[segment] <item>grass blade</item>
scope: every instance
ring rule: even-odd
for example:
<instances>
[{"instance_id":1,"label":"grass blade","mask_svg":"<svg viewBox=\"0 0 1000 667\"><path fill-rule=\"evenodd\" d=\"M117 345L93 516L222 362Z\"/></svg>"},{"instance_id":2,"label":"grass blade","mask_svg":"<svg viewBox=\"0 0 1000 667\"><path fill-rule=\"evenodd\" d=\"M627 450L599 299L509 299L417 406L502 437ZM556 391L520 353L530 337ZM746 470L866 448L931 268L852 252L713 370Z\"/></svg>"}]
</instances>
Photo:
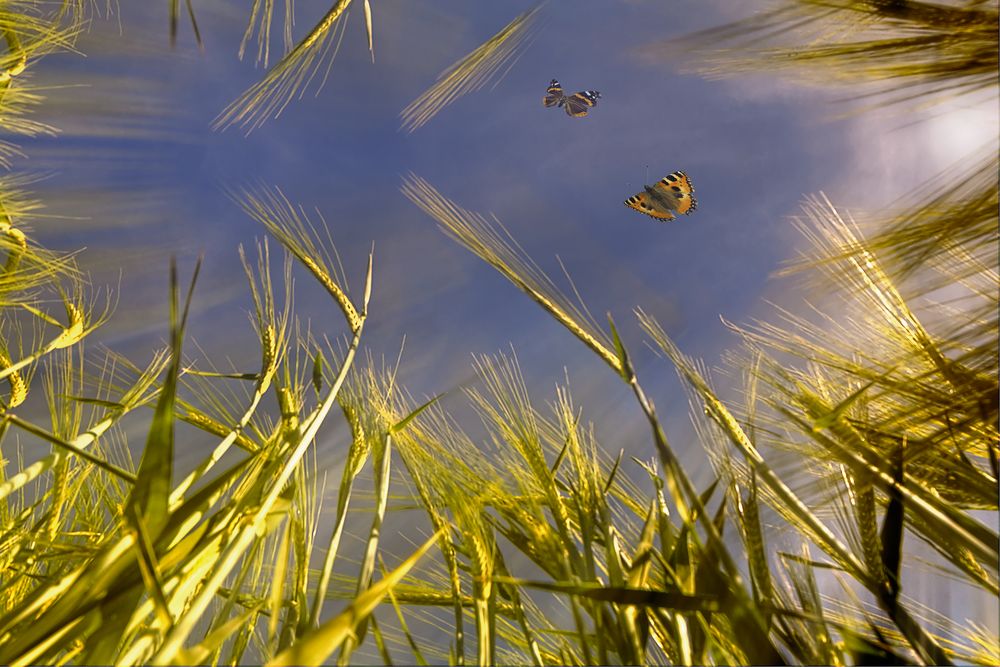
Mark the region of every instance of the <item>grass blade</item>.
<instances>
[{"instance_id":1,"label":"grass blade","mask_svg":"<svg viewBox=\"0 0 1000 667\"><path fill-rule=\"evenodd\" d=\"M174 453L174 406L181 361L181 343L193 292L201 264L200 259L195 268L184 306L183 314L178 313L178 281L176 264L171 261L171 355L164 382L156 407L137 475L136 483L127 502L130 511L142 519L153 540L167 522Z\"/></svg>"},{"instance_id":2,"label":"grass blade","mask_svg":"<svg viewBox=\"0 0 1000 667\"><path fill-rule=\"evenodd\" d=\"M492 81L499 82L527 46L532 23L541 5L518 16L493 37L440 74L437 82L408 105L400 114L402 119L401 128L411 133L425 124L439 112L462 96L481 89Z\"/></svg>"},{"instance_id":3,"label":"grass blade","mask_svg":"<svg viewBox=\"0 0 1000 667\"><path fill-rule=\"evenodd\" d=\"M440 531L434 535L390 574L362 593L342 612L305 636L293 645L267 663L268 667L280 667L298 665L318 667L352 635L355 629L382 601L387 595L406 575L440 536Z\"/></svg>"},{"instance_id":4,"label":"grass blade","mask_svg":"<svg viewBox=\"0 0 1000 667\"><path fill-rule=\"evenodd\" d=\"M894 465L894 484L889 491L889 501L886 510L881 533L881 559L884 566L890 604L895 606L900 588L899 576L901 563L904 520L904 498L901 490L904 483L905 439L898 449L897 458Z\"/></svg>"}]
</instances>

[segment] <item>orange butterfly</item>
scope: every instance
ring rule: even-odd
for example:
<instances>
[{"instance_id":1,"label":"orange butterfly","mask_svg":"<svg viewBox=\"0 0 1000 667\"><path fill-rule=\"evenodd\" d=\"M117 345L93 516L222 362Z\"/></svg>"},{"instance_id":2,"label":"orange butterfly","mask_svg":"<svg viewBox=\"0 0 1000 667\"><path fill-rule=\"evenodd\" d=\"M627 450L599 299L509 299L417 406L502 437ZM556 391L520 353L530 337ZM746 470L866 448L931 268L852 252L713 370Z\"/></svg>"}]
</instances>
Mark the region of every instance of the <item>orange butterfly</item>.
<instances>
[{"instance_id":1,"label":"orange butterfly","mask_svg":"<svg viewBox=\"0 0 1000 667\"><path fill-rule=\"evenodd\" d=\"M682 171L675 171L652 186L644 186L644 191L626 199L624 204L629 207L660 221L668 222L673 220L680 214L687 215L697 209L697 201L693 195L694 189L687 175Z\"/></svg>"}]
</instances>

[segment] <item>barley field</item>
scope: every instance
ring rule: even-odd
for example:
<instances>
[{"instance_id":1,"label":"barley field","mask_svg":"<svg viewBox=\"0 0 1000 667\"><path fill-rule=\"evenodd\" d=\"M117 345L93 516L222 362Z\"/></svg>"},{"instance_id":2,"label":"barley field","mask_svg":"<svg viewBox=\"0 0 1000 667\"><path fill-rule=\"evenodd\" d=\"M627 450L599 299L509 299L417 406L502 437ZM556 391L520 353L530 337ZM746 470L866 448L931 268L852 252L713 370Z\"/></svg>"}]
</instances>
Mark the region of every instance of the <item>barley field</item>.
<instances>
[{"instance_id":1,"label":"barley field","mask_svg":"<svg viewBox=\"0 0 1000 667\"><path fill-rule=\"evenodd\" d=\"M0 17L0 664L19 665L1000 665L1000 382L998 0L511 0L6 0Z\"/></svg>"}]
</instances>

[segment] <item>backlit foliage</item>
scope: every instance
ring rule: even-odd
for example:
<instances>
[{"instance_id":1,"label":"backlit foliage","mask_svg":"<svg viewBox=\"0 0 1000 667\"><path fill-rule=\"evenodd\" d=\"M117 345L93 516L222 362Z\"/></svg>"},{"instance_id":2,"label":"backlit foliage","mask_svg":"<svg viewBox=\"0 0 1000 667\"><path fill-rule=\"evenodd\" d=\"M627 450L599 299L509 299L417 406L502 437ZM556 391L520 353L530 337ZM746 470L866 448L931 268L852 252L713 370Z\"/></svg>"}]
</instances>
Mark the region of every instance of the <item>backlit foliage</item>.
<instances>
[{"instance_id":1,"label":"backlit foliage","mask_svg":"<svg viewBox=\"0 0 1000 667\"><path fill-rule=\"evenodd\" d=\"M223 369L185 357L185 328L200 266L170 269L166 346L143 363L86 347L87 338L112 315L113 297L86 282L72 255L40 248L32 226L44 223L25 177L0 177L0 664L310 664L358 662L484 664L1000 664L997 631L929 609L910 594L915 576L960 582L971 601L998 596L998 535L984 513L998 510L998 259L996 151L989 147L978 162L887 212L871 232L823 194L806 199L797 222L811 251L786 274L823 289L818 306L732 327L742 340L720 376L743 391L732 401L702 364L685 356L656 319L637 309L637 323L689 387L697 433L714 467L714 482L696 489L639 378L657 368L636 369L613 321L599 326L577 293L567 297L501 224L451 201L418 176L405 176L401 190L444 231L507 278L609 366L608 383L625 383L649 432L647 456L625 459L623 442L603 443L564 385L541 404L512 353L475 358L476 381L461 396L481 422L463 425L434 398L416 401L397 381L396 369L361 350L377 264L370 253L361 290L349 290L328 226L275 188L232 189L231 198L278 242L239 250L252 306L248 329L259 343L259 367ZM870 79L908 97L996 91L996 2L787 0L760 17L710 32L712 46L734 47L708 64L713 73L784 69L810 77L820 66L840 79ZM40 100L26 79L42 55L73 46L73 36L102 8L86 0L16 1L0 7L0 123L12 135L48 132L23 115ZM284 56L218 120L252 130L281 111L332 60L352 1L337 0L300 43L292 39L293 3L285 2ZM404 127L415 130L451 101L500 77L525 47L537 8L522 15L452 68L404 113ZM292 276L295 265L324 289L343 328L317 334L295 314ZM253 0L241 53L256 34L258 62L268 64L274 0ZM321 432L329 435L344 460L331 509L314 447ZM187 473L174 472L177 449L195 440L208 446ZM394 554L385 532L405 520L413 548ZM372 56L378 2L362 6ZM168 0L172 36L179 29L181 2ZM184 4L194 31L196 2ZM4 143L0 160L18 153Z\"/></svg>"}]
</instances>

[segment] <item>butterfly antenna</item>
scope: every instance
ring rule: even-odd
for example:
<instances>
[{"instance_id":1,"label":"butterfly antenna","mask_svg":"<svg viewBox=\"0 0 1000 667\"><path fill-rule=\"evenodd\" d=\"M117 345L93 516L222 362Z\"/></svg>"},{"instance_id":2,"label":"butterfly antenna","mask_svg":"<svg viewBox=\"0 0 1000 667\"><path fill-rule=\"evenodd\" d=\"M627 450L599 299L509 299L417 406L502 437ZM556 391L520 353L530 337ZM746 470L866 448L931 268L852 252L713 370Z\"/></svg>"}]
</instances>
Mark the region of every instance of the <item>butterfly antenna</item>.
<instances>
[{"instance_id":1,"label":"butterfly antenna","mask_svg":"<svg viewBox=\"0 0 1000 667\"><path fill-rule=\"evenodd\" d=\"M645 176L644 183L648 183L649 179L648 178L648 170L649 168L648 163L645 168Z\"/></svg>"}]
</instances>

